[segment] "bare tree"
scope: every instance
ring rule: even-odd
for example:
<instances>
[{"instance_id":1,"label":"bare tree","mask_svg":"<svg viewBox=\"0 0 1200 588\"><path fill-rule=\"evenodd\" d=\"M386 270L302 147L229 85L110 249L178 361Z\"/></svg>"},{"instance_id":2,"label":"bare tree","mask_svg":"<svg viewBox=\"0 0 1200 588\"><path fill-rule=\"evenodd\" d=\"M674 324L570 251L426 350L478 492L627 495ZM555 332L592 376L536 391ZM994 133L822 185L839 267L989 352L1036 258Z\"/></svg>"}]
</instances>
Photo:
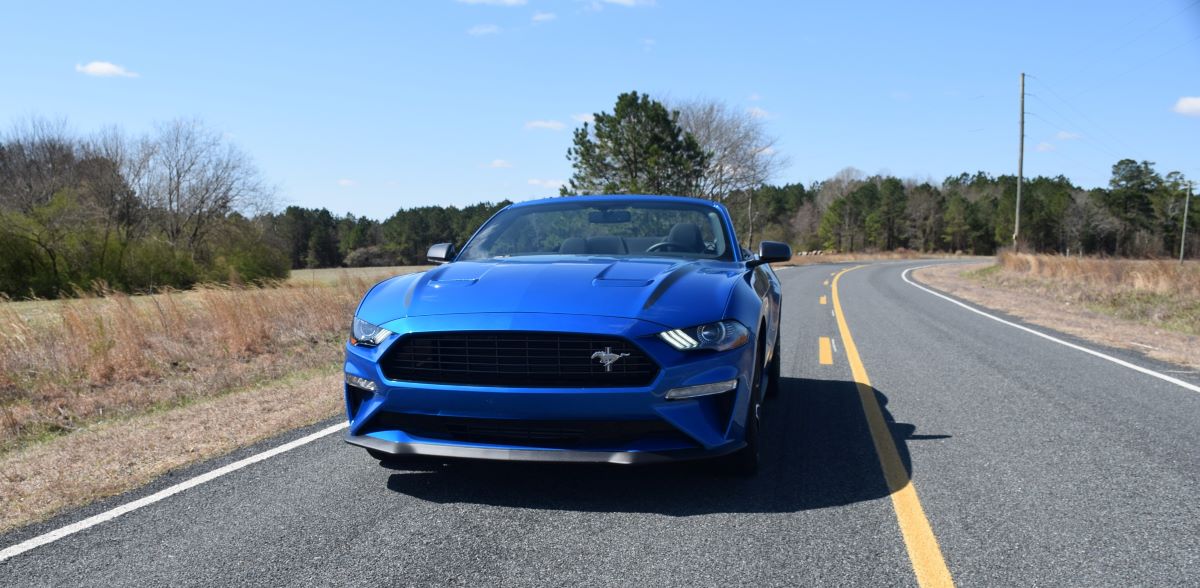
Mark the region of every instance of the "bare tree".
<instances>
[{"instance_id":1,"label":"bare tree","mask_svg":"<svg viewBox=\"0 0 1200 588\"><path fill-rule=\"evenodd\" d=\"M712 200L723 200L731 194L755 189L769 180L787 163L785 158L775 150L777 139L768 134L761 118L757 118L746 112L733 109L723 102L712 100L693 100L670 105L680 113L679 123L683 130L692 134L706 152L711 154L708 168L701 181L700 194Z\"/></svg>"},{"instance_id":2,"label":"bare tree","mask_svg":"<svg viewBox=\"0 0 1200 588\"><path fill-rule=\"evenodd\" d=\"M65 121L33 117L26 119L18 120L0 140L0 209L28 213L36 207L47 203L58 192L75 184L76 142L72 137Z\"/></svg>"},{"instance_id":3,"label":"bare tree","mask_svg":"<svg viewBox=\"0 0 1200 588\"><path fill-rule=\"evenodd\" d=\"M217 221L232 211L255 211L264 202L270 199L271 193L248 156L235 146L226 142L220 133L195 120L177 120L157 127L156 132L145 145L146 168L137 181L137 192L156 212L154 220L168 241L193 253L202 244Z\"/></svg>"},{"instance_id":4,"label":"bare tree","mask_svg":"<svg viewBox=\"0 0 1200 588\"><path fill-rule=\"evenodd\" d=\"M775 149L778 140L767 133L763 120L746 111L737 110L722 102L706 98L670 104L671 108L679 112L679 123L682 129L692 135L709 156L708 166L699 183L698 196L721 202L736 194L746 194L748 232L747 239L752 241L755 218L753 206L753 191L771 179L787 164L787 160Z\"/></svg>"}]
</instances>

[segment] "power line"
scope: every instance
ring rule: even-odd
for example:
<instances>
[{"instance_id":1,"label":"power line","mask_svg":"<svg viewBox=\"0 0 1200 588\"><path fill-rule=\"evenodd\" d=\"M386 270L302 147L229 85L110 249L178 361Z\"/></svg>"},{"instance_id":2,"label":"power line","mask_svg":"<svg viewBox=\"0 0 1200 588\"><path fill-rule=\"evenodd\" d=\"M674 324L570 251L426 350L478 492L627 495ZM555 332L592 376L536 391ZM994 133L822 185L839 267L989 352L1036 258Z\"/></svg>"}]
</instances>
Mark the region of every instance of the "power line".
<instances>
[{"instance_id":1,"label":"power line","mask_svg":"<svg viewBox=\"0 0 1200 588\"><path fill-rule=\"evenodd\" d=\"M1142 59L1125 69L1106 77L1110 79L1122 78L1127 74L1142 67L1145 63L1157 60L1182 48L1189 45L1193 42L1200 39L1200 34L1197 34L1178 44L1158 54ZM1104 84L1100 82L1074 94L1072 98L1077 98L1083 95L1094 91L1102 87Z\"/></svg>"},{"instance_id":2,"label":"power line","mask_svg":"<svg viewBox=\"0 0 1200 588\"><path fill-rule=\"evenodd\" d=\"M1085 162L1068 154L1063 150L1055 148L1049 151L1043 151L1071 161L1077 166L1095 174L1101 178L1110 177L1111 171L1103 171L1095 167L1091 164ZM1049 129L1062 128L1058 124L1046 119L1035 112L1029 111L1027 114L1047 124ZM1093 144L1088 144L1097 149L1099 146Z\"/></svg>"},{"instance_id":3,"label":"power line","mask_svg":"<svg viewBox=\"0 0 1200 588\"><path fill-rule=\"evenodd\" d=\"M1081 117L1092 125L1092 131L1098 131L1118 143L1120 147L1128 151L1137 152L1138 150L1133 148L1120 139L1108 132L1104 129L1083 111L1065 98L1045 81L1035 77L1035 81L1045 88L1063 104L1067 107L1074 111ZM1053 111L1053 106L1048 105ZM1065 119L1070 117L1063 116Z\"/></svg>"},{"instance_id":4,"label":"power line","mask_svg":"<svg viewBox=\"0 0 1200 588\"><path fill-rule=\"evenodd\" d=\"M1107 148L1101 144L1092 140L1084 134L1080 134L1075 139L1080 141L1099 152L1101 152L1106 156L1118 160L1125 158ZM1027 114L1041 121L1047 125L1049 131L1061 130L1066 128L1070 128L1070 125L1064 125L1046 118L1033 111L1028 111Z\"/></svg>"},{"instance_id":5,"label":"power line","mask_svg":"<svg viewBox=\"0 0 1200 588\"><path fill-rule=\"evenodd\" d=\"M1183 8L1164 19L1151 26L1110 52L1111 53L1116 53L1131 45L1163 25L1173 20L1180 15L1194 7L1200 4L1200 0L1195 0Z\"/></svg>"},{"instance_id":6,"label":"power line","mask_svg":"<svg viewBox=\"0 0 1200 588\"><path fill-rule=\"evenodd\" d=\"M1067 122L1069 127L1072 127L1090 132L1097 130L1089 128L1085 129L1084 125L1078 124L1073 118L1066 115L1057 109L1053 105L1034 94L1030 94L1041 104L1053 112L1062 119ZM1093 137L1082 137L1094 142L1105 150L1109 154L1119 159L1123 158L1117 154L1120 150L1101 140L1101 138L1093 133ZM1125 145L1125 149L1131 151L1137 151L1131 149Z\"/></svg>"}]
</instances>

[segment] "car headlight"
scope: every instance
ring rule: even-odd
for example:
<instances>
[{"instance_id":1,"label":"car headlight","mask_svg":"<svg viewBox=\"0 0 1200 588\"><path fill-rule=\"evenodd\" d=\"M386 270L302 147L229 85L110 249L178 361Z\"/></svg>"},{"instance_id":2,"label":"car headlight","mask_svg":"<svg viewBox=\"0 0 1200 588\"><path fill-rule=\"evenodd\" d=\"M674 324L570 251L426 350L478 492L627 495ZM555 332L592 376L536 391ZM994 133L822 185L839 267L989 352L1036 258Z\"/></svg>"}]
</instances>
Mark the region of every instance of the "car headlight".
<instances>
[{"instance_id":1,"label":"car headlight","mask_svg":"<svg viewBox=\"0 0 1200 588\"><path fill-rule=\"evenodd\" d=\"M674 329L660 333L659 337L677 350L690 350L705 349L723 351L736 348L746 343L749 339L749 329L736 320L725 320L698 326L682 329Z\"/></svg>"},{"instance_id":2,"label":"car headlight","mask_svg":"<svg viewBox=\"0 0 1200 588\"><path fill-rule=\"evenodd\" d=\"M350 342L354 345L372 347L378 345L392 333L387 330L356 317L354 317L352 325L352 330Z\"/></svg>"}]
</instances>

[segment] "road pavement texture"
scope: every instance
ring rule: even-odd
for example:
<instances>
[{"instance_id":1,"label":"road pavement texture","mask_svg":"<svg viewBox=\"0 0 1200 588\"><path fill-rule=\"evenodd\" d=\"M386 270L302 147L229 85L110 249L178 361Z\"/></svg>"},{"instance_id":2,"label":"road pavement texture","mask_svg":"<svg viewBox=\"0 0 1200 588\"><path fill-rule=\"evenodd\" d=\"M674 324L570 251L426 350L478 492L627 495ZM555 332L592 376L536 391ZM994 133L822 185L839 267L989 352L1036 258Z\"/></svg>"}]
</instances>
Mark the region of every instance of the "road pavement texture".
<instances>
[{"instance_id":1,"label":"road pavement texture","mask_svg":"<svg viewBox=\"0 0 1200 588\"><path fill-rule=\"evenodd\" d=\"M148 487L0 537L0 585L507 585L948 585L1196 585L1200 565L1200 393L983 317L904 282L902 271L930 262L890 262L864 266L826 265L784 268L783 389L764 409L765 462L758 476L747 480L716 476L704 462L638 468L467 462L386 468L331 433L31 549L29 541L335 424L332 420L166 477ZM1164 374L1179 368L1054 334L1069 341ZM1195 387L1195 374L1170 374Z\"/></svg>"}]
</instances>

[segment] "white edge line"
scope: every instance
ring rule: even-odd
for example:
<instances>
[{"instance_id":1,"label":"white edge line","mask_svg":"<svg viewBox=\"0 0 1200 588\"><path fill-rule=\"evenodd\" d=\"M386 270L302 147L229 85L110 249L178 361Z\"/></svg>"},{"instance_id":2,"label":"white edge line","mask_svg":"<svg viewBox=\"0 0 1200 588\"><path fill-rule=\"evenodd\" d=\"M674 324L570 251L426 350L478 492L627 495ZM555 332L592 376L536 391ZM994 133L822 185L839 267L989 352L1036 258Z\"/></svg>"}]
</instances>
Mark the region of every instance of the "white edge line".
<instances>
[{"instance_id":1,"label":"white edge line","mask_svg":"<svg viewBox=\"0 0 1200 588\"><path fill-rule=\"evenodd\" d=\"M169 487L157 492L71 524L8 547L0 551L0 563L22 553L53 542L165 499L171 496L251 465L296 448L348 427L348 423L340 423L268 450L226 465Z\"/></svg>"},{"instance_id":2,"label":"white edge line","mask_svg":"<svg viewBox=\"0 0 1200 588\"><path fill-rule=\"evenodd\" d=\"M975 313L1001 323L1029 333L1045 339L1108 361L1116 364L1179 386L1200 394L1200 386L1149 369L1082 346L1077 345L981 311L955 299L918 284L909 279L908 275L911 271L943 264L931 264L907 269L901 275L902 279L909 284L928 293L953 303Z\"/></svg>"}]
</instances>

